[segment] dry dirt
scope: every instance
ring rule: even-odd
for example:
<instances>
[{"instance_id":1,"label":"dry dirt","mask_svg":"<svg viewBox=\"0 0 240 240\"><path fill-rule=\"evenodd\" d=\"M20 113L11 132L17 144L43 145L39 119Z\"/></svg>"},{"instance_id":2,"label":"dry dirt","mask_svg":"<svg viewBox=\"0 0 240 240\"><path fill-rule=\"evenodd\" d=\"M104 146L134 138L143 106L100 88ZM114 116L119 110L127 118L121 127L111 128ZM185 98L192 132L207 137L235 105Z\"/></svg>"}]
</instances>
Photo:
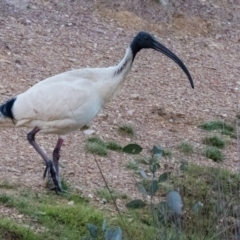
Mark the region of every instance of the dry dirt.
<instances>
[{"instance_id":1,"label":"dry dirt","mask_svg":"<svg viewBox=\"0 0 240 240\"><path fill-rule=\"evenodd\" d=\"M187 158L178 152L176 146L183 141L189 141L198 149L201 145L201 138L207 134L197 127L201 122L216 119L220 119L233 122L239 107L238 95L239 91L240 57L240 5L237 0L193 1L190 5L181 0L174 4L170 1L165 7L155 1L136 0L129 3L116 1L38 0L0 0L0 101L2 102L26 90L36 83L50 76L72 69L87 67L105 67L117 64L124 55L125 50L138 31L143 30L153 33L165 45L175 52L186 64L194 79L196 89L192 90L186 76L171 60L152 50L143 50L137 56L130 74L120 94L105 106L100 115L89 126L105 140L112 139L124 145L135 142L143 146L146 153L154 144L160 144L165 147L172 149L176 157L169 161L174 164L182 158ZM42 160L28 143L26 139L27 129L2 129L0 135L1 162L0 167L0 178L28 186L39 192L45 191L45 183L42 179L43 167ZM61 173L70 185L79 189L87 196L91 194L95 200L96 190L103 187L104 183L94 161L93 156L85 151L85 135L79 131L69 135L62 150ZM135 179L132 172L124 167L130 157L119 153L112 153L106 158L97 157L105 176L111 187L134 198L138 193L135 186ZM239 166L237 155L237 140L231 140L229 145L224 151L226 158L221 165L235 171ZM38 134L37 140L47 153L51 154L58 136L45 136ZM118 126L123 123L130 123L134 125L136 133L132 139L118 134ZM199 154L195 154L187 159L199 164L217 165L210 160L203 157ZM165 108L166 115L158 115L158 108Z\"/></svg>"}]
</instances>

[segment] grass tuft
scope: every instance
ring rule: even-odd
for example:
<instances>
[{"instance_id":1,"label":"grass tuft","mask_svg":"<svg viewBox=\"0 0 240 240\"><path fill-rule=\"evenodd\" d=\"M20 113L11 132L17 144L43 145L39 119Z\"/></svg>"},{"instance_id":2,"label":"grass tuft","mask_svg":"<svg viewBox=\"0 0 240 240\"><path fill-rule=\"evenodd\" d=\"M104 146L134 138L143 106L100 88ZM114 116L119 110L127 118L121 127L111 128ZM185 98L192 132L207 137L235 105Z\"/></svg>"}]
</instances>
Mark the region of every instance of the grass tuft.
<instances>
[{"instance_id":1,"label":"grass tuft","mask_svg":"<svg viewBox=\"0 0 240 240\"><path fill-rule=\"evenodd\" d=\"M224 160L224 156L220 150L218 148L214 147L210 146L212 147L206 147L203 151L203 155L210 159L211 159L216 162L220 162Z\"/></svg>"},{"instance_id":2,"label":"grass tuft","mask_svg":"<svg viewBox=\"0 0 240 240\"><path fill-rule=\"evenodd\" d=\"M172 155L172 151L168 149L163 149L163 151L162 156L165 157L170 157L171 159Z\"/></svg>"},{"instance_id":3,"label":"grass tuft","mask_svg":"<svg viewBox=\"0 0 240 240\"><path fill-rule=\"evenodd\" d=\"M101 156L106 156L107 154L107 147L105 145L104 141L98 137L89 137L87 140L86 146L86 150L90 153L95 154Z\"/></svg>"},{"instance_id":4,"label":"grass tuft","mask_svg":"<svg viewBox=\"0 0 240 240\"><path fill-rule=\"evenodd\" d=\"M231 125L226 123L226 122L218 120L219 121L212 121L204 123L201 125L200 126L202 129L210 131L217 130L221 130L225 129L230 132L232 132L236 129Z\"/></svg>"},{"instance_id":5,"label":"grass tuft","mask_svg":"<svg viewBox=\"0 0 240 240\"><path fill-rule=\"evenodd\" d=\"M138 163L137 163L134 161L129 161L129 162L125 164L125 166L127 169L134 170L134 171L138 170L139 166L138 168Z\"/></svg>"},{"instance_id":6,"label":"grass tuft","mask_svg":"<svg viewBox=\"0 0 240 240\"><path fill-rule=\"evenodd\" d=\"M132 125L126 124L122 124L124 125L119 126L119 132L122 133L130 135L134 135L134 127Z\"/></svg>"},{"instance_id":7,"label":"grass tuft","mask_svg":"<svg viewBox=\"0 0 240 240\"><path fill-rule=\"evenodd\" d=\"M102 145L98 143L94 142L88 142L86 146L86 150L90 153L95 154L101 156L106 156L107 154L107 149L105 145Z\"/></svg>"},{"instance_id":8,"label":"grass tuft","mask_svg":"<svg viewBox=\"0 0 240 240\"><path fill-rule=\"evenodd\" d=\"M113 151L121 151L122 150L122 146L119 144L113 141L109 141L105 143L106 148Z\"/></svg>"},{"instance_id":9,"label":"grass tuft","mask_svg":"<svg viewBox=\"0 0 240 240\"><path fill-rule=\"evenodd\" d=\"M97 144L105 146L105 144L103 140L101 138L93 136L94 137L89 137L87 140L88 142L93 143L97 143Z\"/></svg>"},{"instance_id":10,"label":"grass tuft","mask_svg":"<svg viewBox=\"0 0 240 240\"><path fill-rule=\"evenodd\" d=\"M190 143L186 142L182 142L179 146L179 150L184 153L187 154L192 154L194 152L193 147Z\"/></svg>"},{"instance_id":11,"label":"grass tuft","mask_svg":"<svg viewBox=\"0 0 240 240\"><path fill-rule=\"evenodd\" d=\"M203 139L203 144L204 144L216 147L222 149L224 148L226 144L224 140L222 140L219 136L215 135L214 136L206 137Z\"/></svg>"},{"instance_id":12,"label":"grass tuft","mask_svg":"<svg viewBox=\"0 0 240 240\"><path fill-rule=\"evenodd\" d=\"M30 225L29 227L25 225L26 226L22 226L13 222L13 221L5 219L0 219L0 239L9 240L13 239L18 240L26 240L24 239L31 240L38 240L43 239L36 235L30 228Z\"/></svg>"}]
</instances>

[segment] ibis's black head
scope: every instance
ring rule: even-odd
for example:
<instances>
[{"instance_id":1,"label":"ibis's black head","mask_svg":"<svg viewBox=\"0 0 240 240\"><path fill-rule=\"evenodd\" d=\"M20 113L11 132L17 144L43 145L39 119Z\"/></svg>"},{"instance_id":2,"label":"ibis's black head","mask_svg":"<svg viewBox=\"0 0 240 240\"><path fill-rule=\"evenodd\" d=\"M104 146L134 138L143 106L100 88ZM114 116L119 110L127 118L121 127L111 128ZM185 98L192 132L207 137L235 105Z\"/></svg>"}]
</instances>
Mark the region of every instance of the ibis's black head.
<instances>
[{"instance_id":1,"label":"ibis's black head","mask_svg":"<svg viewBox=\"0 0 240 240\"><path fill-rule=\"evenodd\" d=\"M180 66L187 76L189 80L192 87L193 88L194 88L194 84L191 76L188 70L182 61L173 53L167 48L156 40L154 36L146 32L139 32L135 38L133 40L130 46L133 54L133 60L138 52L142 49L145 48L151 48L158 51L162 53L170 58Z\"/></svg>"}]
</instances>

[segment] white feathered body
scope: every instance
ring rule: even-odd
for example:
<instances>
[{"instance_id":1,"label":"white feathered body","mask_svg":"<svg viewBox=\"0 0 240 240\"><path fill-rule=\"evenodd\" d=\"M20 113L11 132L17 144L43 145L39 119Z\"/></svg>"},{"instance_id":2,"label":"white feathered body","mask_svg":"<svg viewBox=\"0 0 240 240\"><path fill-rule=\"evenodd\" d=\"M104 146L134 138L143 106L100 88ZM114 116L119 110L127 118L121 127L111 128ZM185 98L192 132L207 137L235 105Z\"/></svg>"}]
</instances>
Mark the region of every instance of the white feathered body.
<instances>
[{"instance_id":1,"label":"white feathered body","mask_svg":"<svg viewBox=\"0 0 240 240\"><path fill-rule=\"evenodd\" d=\"M12 109L16 127L25 127L32 128L37 127L41 129L41 132L61 135L65 135L89 123L98 113L106 102L112 98L121 88L125 78L131 67L132 63L132 53L130 48L128 48L124 58L117 66L105 68L88 68L69 71L46 79L38 83L23 93L17 96Z\"/></svg>"}]
</instances>

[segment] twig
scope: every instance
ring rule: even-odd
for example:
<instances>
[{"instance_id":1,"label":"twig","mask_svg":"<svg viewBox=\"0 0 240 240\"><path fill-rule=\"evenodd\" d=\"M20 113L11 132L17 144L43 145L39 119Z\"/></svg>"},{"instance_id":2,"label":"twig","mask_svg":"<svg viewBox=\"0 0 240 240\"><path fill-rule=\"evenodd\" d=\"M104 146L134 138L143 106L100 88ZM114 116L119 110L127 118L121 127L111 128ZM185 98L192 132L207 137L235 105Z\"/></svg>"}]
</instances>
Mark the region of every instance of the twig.
<instances>
[{"instance_id":1,"label":"twig","mask_svg":"<svg viewBox=\"0 0 240 240\"><path fill-rule=\"evenodd\" d=\"M98 162L94 153L94 159L97 165L101 175L108 190L112 200L113 200L114 205L118 213L123 224L125 230L129 239L130 239L130 235L124 221L123 220L122 215L117 205L115 197L114 198L111 192L107 182L105 178Z\"/></svg>"}]
</instances>

